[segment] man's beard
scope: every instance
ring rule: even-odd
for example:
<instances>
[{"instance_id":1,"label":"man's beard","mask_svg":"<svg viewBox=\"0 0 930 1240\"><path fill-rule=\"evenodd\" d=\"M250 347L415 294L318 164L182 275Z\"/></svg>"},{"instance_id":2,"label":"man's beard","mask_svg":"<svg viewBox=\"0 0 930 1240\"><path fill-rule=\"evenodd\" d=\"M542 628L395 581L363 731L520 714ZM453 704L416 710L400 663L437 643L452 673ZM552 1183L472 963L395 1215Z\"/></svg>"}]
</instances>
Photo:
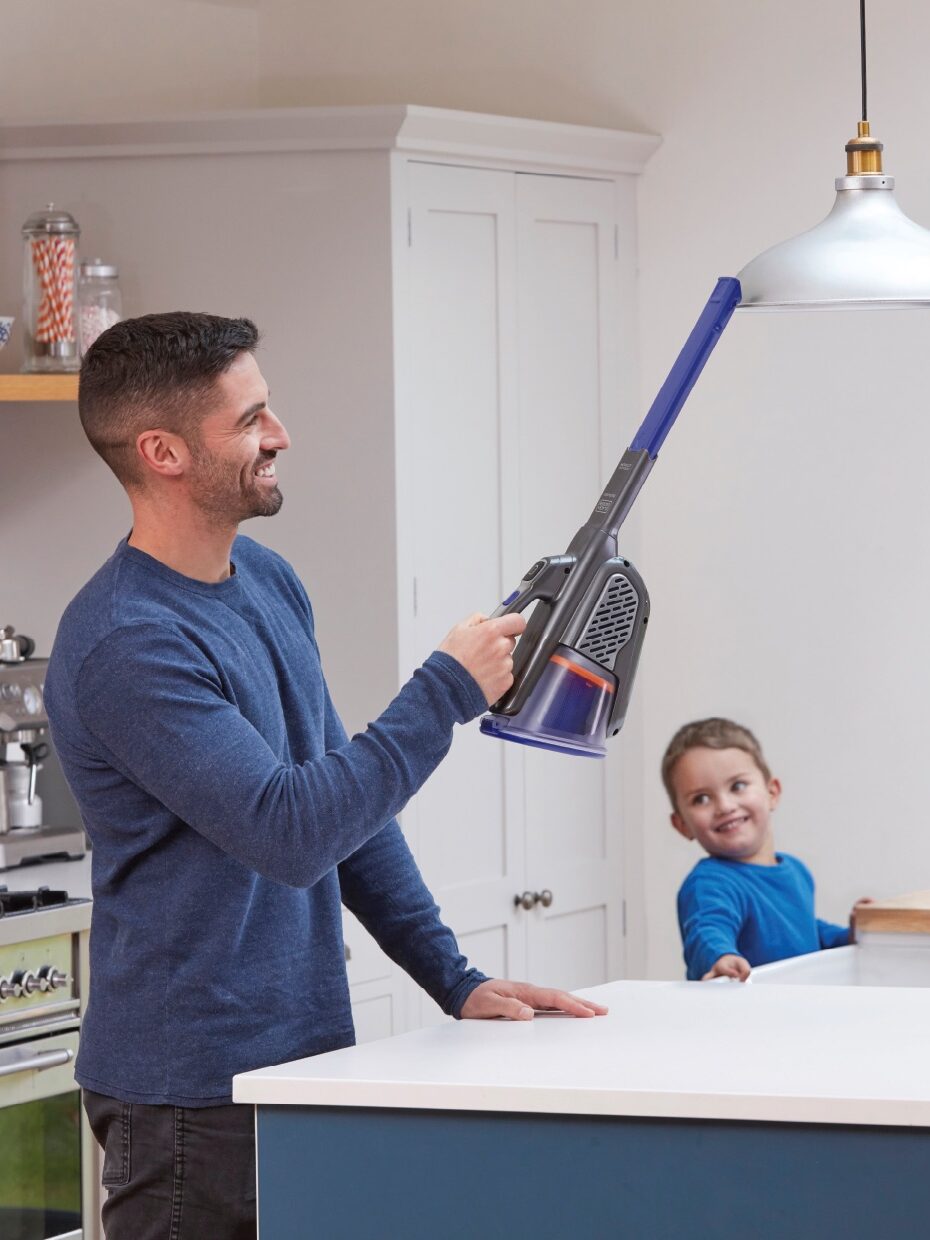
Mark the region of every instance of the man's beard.
<instances>
[{"instance_id":1,"label":"man's beard","mask_svg":"<svg viewBox=\"0 0 930 1240\"><path fill-rule=\"evenodd\" d=\"M283 495L277 485L269 488L257 482L247 489L243 487L241 467L219 462L198 446L190 448L196 471L192 493L194 501L201 510L219 524L236 524L251 517L276 515L283 503ZM254 469L274 458L268 457L255 462L250 478L254 478Z\"/></svg>"}]
</instances>

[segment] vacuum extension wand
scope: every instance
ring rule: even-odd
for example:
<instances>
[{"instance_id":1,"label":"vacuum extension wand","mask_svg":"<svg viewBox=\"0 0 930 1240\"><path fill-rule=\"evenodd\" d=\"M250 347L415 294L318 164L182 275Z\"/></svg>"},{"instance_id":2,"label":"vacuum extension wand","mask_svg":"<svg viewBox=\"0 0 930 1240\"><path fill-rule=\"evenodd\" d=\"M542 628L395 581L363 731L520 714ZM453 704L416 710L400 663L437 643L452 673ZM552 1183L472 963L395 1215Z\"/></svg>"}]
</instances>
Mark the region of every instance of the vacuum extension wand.
<instances>
[{"instance_id":1,"label":"vacuum extension wand","mask_svg":"<svg viewBox=\"0 0 930 1240\"><path fill-rule=\"evenodd\" d=\"M616 735L623 724L649 615L649 595L635 566L618 554L617 536L675 420L742 295L738 279L723 276L718 283L645 418L585 524L577 532L564 555L541 558L528 569L519 585L494 612L495 617L537 605L514 653L514 684L481 720L481 731L502 739L581 756L604 757L607 735Z\"/></svg>"}]
</instances>

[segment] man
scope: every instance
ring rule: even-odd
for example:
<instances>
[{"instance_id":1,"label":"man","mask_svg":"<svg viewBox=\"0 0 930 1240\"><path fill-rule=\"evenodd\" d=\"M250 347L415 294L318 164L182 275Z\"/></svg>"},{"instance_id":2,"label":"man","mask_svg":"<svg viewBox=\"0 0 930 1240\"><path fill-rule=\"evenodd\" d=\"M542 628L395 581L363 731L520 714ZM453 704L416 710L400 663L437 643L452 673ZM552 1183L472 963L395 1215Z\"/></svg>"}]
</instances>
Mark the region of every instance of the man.
<instances>
[{"instance_id":1,"label":"man","mask_svg":"<svg viewBox=\"0 0 930 1240\"><path fill-rule=\"evenodd\" d=\"M342 729L323 678L308 598L289 564L236 531L242 519L276 513L282 504L275 458L290 445L253 354L259 337L252 322L181 312L125 321L106 331L86 354L78 404L85 433L128 492L133 512L132 532L66 610L56 639L45 687L53 737L93 845L92 985L76 1072L92 1128L104 1149L105 1223L108 1240L234 1240L255 1235L252 1114L231 1104L231 1078L237 1072L349 1045L354 1041L341 934L341 900L389 953L451 1016L529 1018L538 1006L590 1017L604 1009L561 992L487 979L464 960L419 874L394 817L446 754L454 724L471 721L512 684L512 650L523 619L473 617L456 626L378 719L351 741Z\"/></svg>"}]
</instances>

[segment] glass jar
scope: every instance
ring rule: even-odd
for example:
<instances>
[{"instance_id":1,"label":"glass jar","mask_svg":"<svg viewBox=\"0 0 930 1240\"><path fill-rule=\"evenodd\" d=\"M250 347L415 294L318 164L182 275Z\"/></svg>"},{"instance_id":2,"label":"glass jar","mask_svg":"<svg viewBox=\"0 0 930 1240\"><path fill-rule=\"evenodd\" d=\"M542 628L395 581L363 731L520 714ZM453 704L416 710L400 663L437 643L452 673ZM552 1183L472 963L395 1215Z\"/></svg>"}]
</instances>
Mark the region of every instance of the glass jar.
<instances>
[{"instance_id":1,"label":"glass jar","mask_svg":"<svg viewBox=\"0 0 930 1240\"><path fill-rule=\"evenodd\" d=\"M75 294L77 247L80 231L78 224L69 213L49 204L47 208L30 216L22 227L24 243L24 355L22 369L27 372L75 371L80 363L76 333Z\"/></svg>"},{"instance_id":2,"label":"glass jar","mask_svg":"<svg viewBox=\"0 0 930 1240\"><path fill-rule=\"evenodd\" d=\"M118 270L116 266L95 258L81 263L78 284L78 330L80 353L82 357L101 333L121 319L122 315L122 303L118 281Z\"/></svg>"}]
</instances>

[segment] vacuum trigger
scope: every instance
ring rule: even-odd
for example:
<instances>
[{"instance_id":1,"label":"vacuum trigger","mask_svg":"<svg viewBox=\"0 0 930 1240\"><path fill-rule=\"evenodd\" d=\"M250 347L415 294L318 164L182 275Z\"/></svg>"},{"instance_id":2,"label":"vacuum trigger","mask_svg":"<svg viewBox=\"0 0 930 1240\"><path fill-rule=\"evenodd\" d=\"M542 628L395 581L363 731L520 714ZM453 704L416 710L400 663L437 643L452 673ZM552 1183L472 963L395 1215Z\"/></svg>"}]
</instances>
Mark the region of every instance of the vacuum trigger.
<instances>
[{"instance_id":1,"label":"vacuum trigger","mask_svg":"<svg viewBox=\"0 0 930 1240\"><path fill-rule=\"evenodd\" d=\"M491 618L498 618L510 611L521 611L530 603L541 599L549 601L555 598L564 583L565 577L571 570L575 563L574 556L563 555L540 559L533 563L525 573L518 587L507 596L492 614Z\"/></svg>"}]
</instances>

